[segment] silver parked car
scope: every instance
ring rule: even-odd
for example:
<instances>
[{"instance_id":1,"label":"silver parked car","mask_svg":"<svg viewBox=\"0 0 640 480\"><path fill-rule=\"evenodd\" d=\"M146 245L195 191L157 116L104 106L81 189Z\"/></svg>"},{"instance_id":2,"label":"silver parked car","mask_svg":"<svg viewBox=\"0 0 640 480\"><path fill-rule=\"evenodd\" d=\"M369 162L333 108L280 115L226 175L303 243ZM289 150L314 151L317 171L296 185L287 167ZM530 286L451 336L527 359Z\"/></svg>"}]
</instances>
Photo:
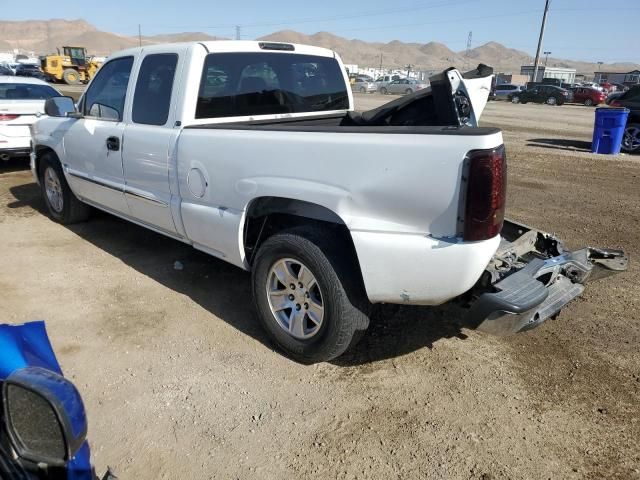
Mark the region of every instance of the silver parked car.
<instances>
[{"instance_id":1,"label":"silver parked car","mask_svg":"<svg viewBox=\"0 0 640 480\"><path fill-rule=\"evenodd\" d=\"M423 83L416 80L410 79L401 79L390 82L386 87L380 87L380 93L384 94L388 93L397 94L410 94L422 89L428 87L428 84Z\"/></svg>"},{"instance_id":2,"label":"silver parked car","mask_svg":"<svg viewBox=\"0 0 640 480\"><path fill-rule=\"evenodd\" d=\"M352 91L362 93L372 93L376 92L378 88L375 82L369 81L363 80L365 79L358 78L355 82L351 84Z\"/></svg>"},{"instance_id":3,"label":"silver parked car","mask_svg":"<svg viewBox=\"0 0 640 480\"><path fill-rule=\"evenodd\" d=\"M381 91L383 87L385 88L393 81L401 79L401 77L397 74L386 74L388 75L383 75L378 77L375 81L376 84L379 91Z\"/></svg>"},{"instance_id":4,"label":"silver parked car","mask_svg":"<svg viewBox=\"0 0 640 480\"><path fill-rule=\"evenodd\" d=\"M508 95L518 93L525 89L525 87L520 85L508 84L495 85L495 96L497 100L508 100Z\"/></svg>"}]
</instances>

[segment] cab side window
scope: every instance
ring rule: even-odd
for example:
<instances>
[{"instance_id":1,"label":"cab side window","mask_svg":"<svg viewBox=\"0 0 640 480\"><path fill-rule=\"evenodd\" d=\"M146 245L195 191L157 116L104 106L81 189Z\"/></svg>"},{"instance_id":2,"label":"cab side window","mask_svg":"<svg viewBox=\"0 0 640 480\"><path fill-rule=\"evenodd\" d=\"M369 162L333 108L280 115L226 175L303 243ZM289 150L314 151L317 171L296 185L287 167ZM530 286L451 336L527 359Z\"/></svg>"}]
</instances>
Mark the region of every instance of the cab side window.
<instances>
[{"instance_id":1,"label":"cab side window","mask_svg":"<svg viewBox=\"0 0 640 480\"><path fill-rule=\"evenodd\" d=\"M133 123L152 125L163 125L167 122L171 100L171 95L178 58L178 54L152 54L146 56L141 65L137 81L133 100L132 119Z\"/></svg>"},{"instance_id":2,"label":"cab side window","mask_svg":"<svg viewBox=\"0 0 640 480\"><path fill-rule=\"evenodd\" d=\"M83 103L83 111L85 116L112 121L122 121L128 83L133 63L133 57L120 57L112 60L104 64L99 71L84 96Z\"/></svg>"}]
</instances>

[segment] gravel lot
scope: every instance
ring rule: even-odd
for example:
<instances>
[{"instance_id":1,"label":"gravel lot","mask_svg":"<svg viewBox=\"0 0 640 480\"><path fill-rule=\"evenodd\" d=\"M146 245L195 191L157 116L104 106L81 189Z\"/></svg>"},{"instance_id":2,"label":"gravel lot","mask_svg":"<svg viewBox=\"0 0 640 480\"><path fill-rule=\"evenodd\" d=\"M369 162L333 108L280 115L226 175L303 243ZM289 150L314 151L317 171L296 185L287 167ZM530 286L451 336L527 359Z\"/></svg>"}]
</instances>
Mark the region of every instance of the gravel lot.
<instances>
[{"instance_id":1,"label":"gravel lot","mask_svg":"<svg viewBox=\"0 0 640 480\"><path fill-rule=\"evenodd\" d=\"M371 330L354 351L334 362L312 366L297 365L276 352L256 322L250 299L249 274L183 245L105 214L96 214L90 222L65 228L49 220L25 163L0 164L1 311L4 323L44 318L62 366L83 394L90 420L89 436L99 474L110 464L121 479L445 478L478 479L607 478L640 479L640 270L634 261L628 273L592 285L556 319L533 331L505 339L459 328L464 311L452 306L377 311ZM593 107L489 104L482 121L503 128L509 159L508 216L557 234L571 246L592 245L626 249L633 259L640 258L640 156L607 157L588 154L593 118ZM368 108L390 97L357 95L359 108ZM175 260L183 263L183 270L174 269Z\"/></svg>"}]
</instances>

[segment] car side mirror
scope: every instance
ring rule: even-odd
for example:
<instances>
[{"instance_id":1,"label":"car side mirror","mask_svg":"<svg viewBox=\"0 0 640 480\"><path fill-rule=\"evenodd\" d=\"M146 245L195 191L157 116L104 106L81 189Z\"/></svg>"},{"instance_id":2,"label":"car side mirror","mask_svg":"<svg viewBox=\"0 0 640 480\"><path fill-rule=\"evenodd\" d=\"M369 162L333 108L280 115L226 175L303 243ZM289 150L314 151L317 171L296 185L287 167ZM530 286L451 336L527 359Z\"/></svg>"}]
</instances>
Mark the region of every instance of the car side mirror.
<instances>
[{"instance_id":1,"label":"car side mirror","mask_svg":"<svg viewBox=\"0 0 640 480\"><path fill-rule=\"evenodd\" d=\"M71 97L65 96L59 96L57 97L52 97L46 100L44 108L46 115L53 117L66 117L72 114L76 113L76 109L74 101Z\"/></svg>"},{"instance_id":2,"label":"car side mirror","mask_svg":"<svg viewBox=\"0 0 640 480\"><path fill-rule=\"evenodd\" d=\"M36 367L28 367L14 371L2 384L3 417L4 427L17 457L31 462L53 466L64 466L78 451L85 441L87 432L87 421L84 407L80 394L72 383L60 375L44 368Z\"/></svg>"}]
</instances>

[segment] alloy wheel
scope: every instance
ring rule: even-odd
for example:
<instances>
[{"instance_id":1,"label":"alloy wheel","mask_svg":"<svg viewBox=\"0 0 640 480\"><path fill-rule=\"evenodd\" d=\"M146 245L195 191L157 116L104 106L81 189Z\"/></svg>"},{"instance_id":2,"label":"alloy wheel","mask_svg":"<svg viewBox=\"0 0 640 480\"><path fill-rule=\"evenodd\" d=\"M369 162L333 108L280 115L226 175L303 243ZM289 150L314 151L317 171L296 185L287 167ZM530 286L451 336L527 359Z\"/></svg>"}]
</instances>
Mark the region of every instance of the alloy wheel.
<instances>
[{"instance_id":1,"label":"alloy wheel","mask_svg":"<svg viewBox=\"0 0 640 480\"><path fill-rule=\"evenodd\" d=\"M267 296L271 312L280 327L290 335L298 339L308 339L314 336L319 332L323 322L325 310L321 289L312 271L300 261L290 258L283 258L274 263L267 276Z\"/></svg>"},{"instance_id":2,"label":"alloy wheel","mask_svg":"<svg viewBox=\"0 0 640 480\"><path fill-rule=\"evenodd\" d=\"M60 213L62 212L64 204L62 187L57 172L51 167L47 167L44 174L44 179L46 195L50 206L55 212Z\"/></svg>"},{"instance_id":3,"label":"alloy wheel","mask_svg":"<svg viewBox=\"0 0 640 480\"><path fill-rule=\"evenodd\" d=\"M623 138L622 143L622 147L624 151L630 152L634 152L640 150L640 125L633 125L626 127Z\"/></svg>"}]
</instances>

